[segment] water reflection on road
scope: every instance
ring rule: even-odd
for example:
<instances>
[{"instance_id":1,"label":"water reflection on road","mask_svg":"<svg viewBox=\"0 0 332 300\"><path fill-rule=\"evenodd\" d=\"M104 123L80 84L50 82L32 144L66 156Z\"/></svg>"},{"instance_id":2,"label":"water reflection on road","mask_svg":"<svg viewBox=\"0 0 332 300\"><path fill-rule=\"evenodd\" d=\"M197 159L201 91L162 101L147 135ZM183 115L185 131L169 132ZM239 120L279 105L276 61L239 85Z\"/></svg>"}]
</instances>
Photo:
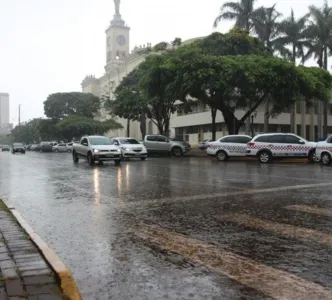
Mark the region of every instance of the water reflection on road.
<instances>
[{"instance_id":1,"label":"water reflection on road","mask_svg":"<svg viewBox=\"0 0 332 300\"><path fill-rule=\"evenodd\" d=\"M24 156L0 152L0 194L6 196L9 200L72 270L84 299L251 299L288 298L293 290L294 299L329 299L332 289L331 246L328 242L332 233L332 213L330 173L332 169L314 165L291 165L281 164L261 165L254 162L235 162L220 163L204 158L150 158L146 161L130 161L117 168L112 164L90 167L84 162L74 165L69 154L59 153L28 153Z\"/></svg>"}]
</instances>

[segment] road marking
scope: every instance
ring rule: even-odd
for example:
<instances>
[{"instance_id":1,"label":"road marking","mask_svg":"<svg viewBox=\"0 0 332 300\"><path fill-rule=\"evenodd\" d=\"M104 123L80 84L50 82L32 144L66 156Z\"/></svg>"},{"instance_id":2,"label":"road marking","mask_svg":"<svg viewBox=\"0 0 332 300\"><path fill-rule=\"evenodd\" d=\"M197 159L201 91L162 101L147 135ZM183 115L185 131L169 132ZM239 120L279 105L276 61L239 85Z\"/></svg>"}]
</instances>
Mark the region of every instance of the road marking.
<instances>
[{"instance_id":1,"label":"road marking","mask_svg":"<svg viewBox=\"0 0 332 300\"><path fill-rule=\"evenodd\" d=\"M283 236L294 238L302 238L306 239L331 247L332 245L332 235L314 230L281 223L272 222L258 218L249 216L244 214L238 214L230 214L218 217L219 220L229 222L235 223L249 228L258 229L269 231Z\"/></svg>"},{"instance_id":2,"label":"road marking","mask_svg":"<svg viewBox=\"0 0 332 300\"><path fill-rule=\"evenodd\" d=\"M155 226L147 225L142 225L134 228L134 234L144 241L153 244L161 249L170 251L179 254L187 259L202 265L216 272L224 275L237 281L242 284L259 291L273 298L283 300L287 299L312 300L317 299L321 300L326 299L332 299L332 291L320 285L301 278L297 276L281 270L261 264L251 259L231 252L220 249L210 244L206 244L201 241L184 236Z\"/></svg>"},{"instance_id":3,"label":"road marking","mask_svg":"<svg viewBox=\"0 0 332 300\"><path fill-rule=\"evenodd\" d=\"M290 206L287 206L286 209L303 212L315 214L319 215L324 216L332 217L332 209L327 209L312 207L304 205L294 205Z\"/></svg>"},{"instance_id":4,"label":"road marking","mask_svg":"<svg viewBox=\"0 0 332 300\"><path fill-rule=\"evenodd\" d=\"M140 200L136 205L140 206L145 203L148 204L160 204L163 202L171 203L175 203L184 202L192 200L203 200L215 198L224 197L247 195L251 195L263 193L267 193L284 191L301 189L314 188L319 187L332 186L332 182L323 182L325 183L309 184L302 185L284 186L276 187L272 188L260 189L251 189L240 191L228 192L224 192L202 195L197 195L178 197L171 197L155 199ZM227 189L227 186L224 187ZM232 189L232 187L229 188Z\"/></svg>"}]
</instances>

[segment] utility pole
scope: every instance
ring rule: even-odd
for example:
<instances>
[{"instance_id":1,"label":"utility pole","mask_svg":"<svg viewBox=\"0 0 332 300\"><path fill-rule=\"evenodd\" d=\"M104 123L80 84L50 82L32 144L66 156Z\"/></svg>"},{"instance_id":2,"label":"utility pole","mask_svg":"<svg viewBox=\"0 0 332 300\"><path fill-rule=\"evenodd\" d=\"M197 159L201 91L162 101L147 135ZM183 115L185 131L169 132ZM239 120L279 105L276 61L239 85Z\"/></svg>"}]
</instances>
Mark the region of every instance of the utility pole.
<instances>
[{"instance_id":1,"label":"utility pole","mask_svg":"<svg viewBox=\"0 0 332 300\"><path fill-rule=\"evenodd\" d=\"M19 104L18 109L18 126L20 126L21 120L21 112L20 108L22 104Z\"/></svg>"}]
</instances>

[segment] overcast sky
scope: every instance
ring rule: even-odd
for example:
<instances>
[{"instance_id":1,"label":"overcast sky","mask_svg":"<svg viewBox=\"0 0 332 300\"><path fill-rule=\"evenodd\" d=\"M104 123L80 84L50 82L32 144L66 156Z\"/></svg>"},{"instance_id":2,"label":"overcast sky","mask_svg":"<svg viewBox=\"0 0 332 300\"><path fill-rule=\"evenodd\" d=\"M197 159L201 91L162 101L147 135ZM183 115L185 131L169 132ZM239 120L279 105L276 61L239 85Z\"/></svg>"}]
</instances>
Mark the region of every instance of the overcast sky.
<instances>
[{"instance_id":1,"label":"overcast sky","mask_svg":"<svg viewBox=\"0 0 332 300\"><path fill-rule=\"evenodd\" d=\"M114 13L114 7L113 0L0 0L0 39L1 43L0 58L0 92L6 92L10 94L11 122L17 123L18 117L18 105L22 103L21 112L21 120L28 120L35 117L43 117L43 102L50 93L60 92L81 91L81 80L88 74L102 75L105 62L105 31ZM207 35L214 31L212 25L224 0L121 0L120 12L123 18L131 28L131 35L130 48L150 42L154 44L163 41L170 41L176 37L180 37L184 40L194 37ZM270 6L277 2L277 9L288 17L292 6L297 17L306 13L309 5L314 4L319 6L323 4L323 0L257 0L257 6L263 5ZM216 31L226 32L231 28L232 23L222 22ZM328 3L332 6L332 0Z\"/></svg>"}]
</instances>

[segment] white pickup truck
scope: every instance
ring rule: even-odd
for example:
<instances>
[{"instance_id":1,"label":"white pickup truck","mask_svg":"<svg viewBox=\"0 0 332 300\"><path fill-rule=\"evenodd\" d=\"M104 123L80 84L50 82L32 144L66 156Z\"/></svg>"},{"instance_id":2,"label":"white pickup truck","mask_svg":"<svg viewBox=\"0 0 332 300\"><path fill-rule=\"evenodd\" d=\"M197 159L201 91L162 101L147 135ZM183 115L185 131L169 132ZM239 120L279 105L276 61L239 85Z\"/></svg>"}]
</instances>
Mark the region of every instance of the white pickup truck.
<instances>
[{"instance_id":1,"label":"white pickup truck","mask_svg":"<svg viewBox=\"0 0 332 300\"><path fill-rule=\"evenodd\" d=\"M112 145L109 138L102 136L85 136L81 138L80 143L74 143L73 148L72 155L74 163L78 163L80 158L87 159L89 165L93 165L97 161L100 165L105 161L114 161L116 165L120 165L122 156L121 155L121 149L114 145Z\"/></svg>"}]
</instances>

